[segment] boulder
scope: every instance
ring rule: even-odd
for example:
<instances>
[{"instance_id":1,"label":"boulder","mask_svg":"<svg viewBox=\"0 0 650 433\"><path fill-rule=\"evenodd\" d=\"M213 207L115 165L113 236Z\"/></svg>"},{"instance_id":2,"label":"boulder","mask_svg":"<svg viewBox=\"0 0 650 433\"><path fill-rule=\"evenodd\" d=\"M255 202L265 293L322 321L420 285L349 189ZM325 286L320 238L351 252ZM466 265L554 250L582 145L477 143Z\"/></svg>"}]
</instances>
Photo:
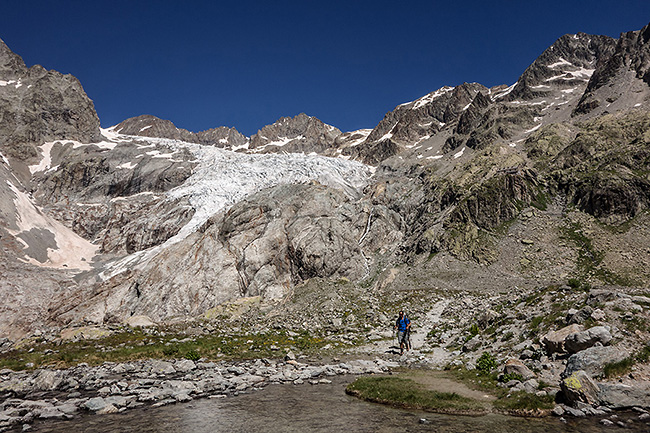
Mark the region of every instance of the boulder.
<instances>
[{"instance_id":1,"label":"boulder","mask_svg":"<svg viewBox=\"0 0 650 433\"><path fill-rule=\"evenodd\" d=\"M154 374L164 374L166 375L175 373L176 371L171 363L169 362L157 360L151 360L151 367L150 372Z\"/></svg>"},{"instance_id":2,"label":"boulder","mask_svg":"<svg viewBox=\"0 0 650 433\"><path fill-rule=\"evenodd\" d=\"M509 359L506 363L504 367L504 374L516 374L521 376L525 381L533 378L535 375L524 363L516 359Z\"/></svg>"},{"instance_id":3,"label":"boulder","mask_svg":"<svg viewBox=\"0 0 650 433\"><path fill-rule=\"evenodd\" d=\"M129 326L134 328L139 327L148 327L157 325L147 316L145 315L136 315L128 318L124 323Z\"/></svg>"},{"instance_id":4,"label":"boulder","mask_svg":"<svg viewBox=\"0 0 650 433\"><path fill-rule=\"evenodd\" d=\"M638 382L633 386L617 383L600 383L598 396L604 406L614 409L627 409L635 407L650 408L650 383L646 382Z\"/></svg>"},{"instance_id":5,"label":"boulder","mask_svg":"<svg viewBox=\"0 0 650 433\"><path fill-rule=\"evenodd\" d=\"M84 407L91 411L96 412L97 412L105 408L109 404L101 397L96 397L88 400L84 405Z\"/></svg>"},{"instance_id":6,"label":"boulder","mask_svg":"<svg viewBox=\"0 0 650 433\"><path fill-rule=\"evenodd\" d=\"M111 414L116 413L119 411L117 407L112 404L108 404L103 408L96 412L96 413L101 415L104 414Z\"/></svg>"},{"instance_id":7,"label":"boulder","mask_svg":"<svg viewBox=\"0 0 650 433\"><path fill-rule=\"evenodd\" d=\"M540 341L544 346L549 354L556 353L565 353L565 347L564 343L567 337L572 334L579 332L583 330L582 326L578 324L573 324L559 330L550 332L541 337Z\"/></svg>"},{"instance_id":8,"label":"boulder","mask_svg":"<svg viewBox=\"0 0 650 433\"><path fill-rule=\"evenodd\" d=\"M173 366L176 371L179 372L183 373L191 371L195 369L196 369L196 364L191 360L187 359L183 359L183 360L176 361Z\"/></svg>"},{"instance_id":9,"label":"boulder","mask_svg":"<svg viewBox=\"0 0 650 433\"><path fill-rule=\"evenodd\" d=\"M565 348L567 352L573 354L593 346L598 342L605 346L613 339L609 330L603 326L596 326L587 330L568 335L565 341Z\"/></svg>"},{"instance_id":10,"label":"boulder","mask_svg":"<svg viewBox=\"0 0 650 433\"><path fill-rule=\"evenodd\" d=\"M594 405L599 402L599 390L598 386L588 374L583 370L578 370L567 377L560 382L560 386L564 397L567 403L573 406L578 402Z\"/></svg>"},{"instance_id":11,"label":"boulder","mask_svg":"<svg viewBox=\"0 0 650 433\"><path fill-rule=\"evenodd\" d=\"M477 350L481 347L482 343L482 340L480 335L476 335L465 343L462 348L463 352L473 352Z\"/></svg>"},{"instance_id":12,"label":"boulder","mask_svg":"<svg viewBox=\"0 0 650 433\"><path fill-rule=\"evenodd\" d=\"M63 381L62 374L58 371L46 369L38 373L38 374L34 380L34 388L39 390L46 391L52 391L58 388Z\"/></svg>"},{"instance_id":13,"label":"boulder","mask_svg":"<svg viewBox=\"0 0 650 433\"><path fill-rule=\"evenodd\" d=\"M627 352L616 347L612 346L595 346L572 355L568 358L565 370L562 374L563 379L582 369L591 377L597 377L602 375L604 366L611 363L618 362L624 359L628 356Z\"/></svg>"},{"instance_id":14,"label":"boulder","mask_svg":"<svg viewBox=\"0 0 650 433\"><path fill-rule=\"evenodd\" d=\"M586 306L579 310L573 309L568 310L566 318L566 323L571 324L580 324L584 323L587 319L591 317L593 310L590 306Z\"/></svg>"}]
</instances>

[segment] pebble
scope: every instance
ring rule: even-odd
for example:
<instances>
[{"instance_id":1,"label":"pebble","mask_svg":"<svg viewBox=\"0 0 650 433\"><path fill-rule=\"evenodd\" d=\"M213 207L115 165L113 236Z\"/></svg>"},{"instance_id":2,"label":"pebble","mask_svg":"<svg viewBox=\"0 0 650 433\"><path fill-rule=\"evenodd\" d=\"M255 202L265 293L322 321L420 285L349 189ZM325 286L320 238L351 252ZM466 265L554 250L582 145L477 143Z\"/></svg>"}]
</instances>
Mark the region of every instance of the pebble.
<instances>
[{"instance_id":1,"label":"pebble","mask_svg":"<svg viewBox=\"0 0 650 433\"><path fill-rule=\"evenodd\" d=\"M35 416L72 418L82 412L99 414L118 413L148 404L154 407L189 402L197 398L224 398L229 395L235 396L248 390L258 390L270 383L291 383L298 385L308 382L315 385L333 383L327 377L343 374L375 374L389 371L396 363L377 359L373 361L361 360L329 365L310 365L290 358L287 362L263 360L236 362L203 363L186 360L174 361L148 360L123 363L107 363L93 368L84 363L64 370L39 369L29 373L3 370L0 386L20 382L24 387L14 394L19 398L6 399L2 403L0 414L0 432L6 427L22 425L24 431L31 429L31 422ZM30 400L25 397L43 392L38 386L48 386L48 400ZM13 416L20 407L34 408L21 416ZM53 379L47 382L33 380L39 376Z\"/></svg>"}]
</instances>

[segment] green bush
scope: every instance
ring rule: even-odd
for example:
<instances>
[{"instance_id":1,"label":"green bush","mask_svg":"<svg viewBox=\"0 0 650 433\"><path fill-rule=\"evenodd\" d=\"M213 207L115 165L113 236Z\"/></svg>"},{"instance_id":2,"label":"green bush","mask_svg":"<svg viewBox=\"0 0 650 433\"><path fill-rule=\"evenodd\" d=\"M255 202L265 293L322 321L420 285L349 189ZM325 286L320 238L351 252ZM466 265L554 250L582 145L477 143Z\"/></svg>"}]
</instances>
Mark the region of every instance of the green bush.
<instances>
[{"instance_id":1,"label":"green bush","mask_svg":"<svg viewBox=\"0 0 650 433\"><path fill-rule=\"evenodd\" d=\"M185 354L185 358L189 360L196 361L197 361L202 357L194 350L190 350Z\"/></svg>"},{"instance_id":2,"label":"green bush","mask_svg":"<svg viewBox=\"0 0 650 433\"><path fill-rule=\"evenodd\" d=\"M524 382L524 378L520 374L514 373L506 373L501 376L499 380L504 383L506 383L512 380L517 380L521 382Z\"/></svg>"},{"instance_id":3,"label":"green bush","mask_svg":"<svg viewBox=\"0 0 650 433\"><path fill-rule=\"evenodd\" d=\"M476 369L482 373L487 375L488 374L497 367L497 363L494 357L488 352L483 352L481 356L478 359L476 365Z\"/></svg>"}]
</instances>

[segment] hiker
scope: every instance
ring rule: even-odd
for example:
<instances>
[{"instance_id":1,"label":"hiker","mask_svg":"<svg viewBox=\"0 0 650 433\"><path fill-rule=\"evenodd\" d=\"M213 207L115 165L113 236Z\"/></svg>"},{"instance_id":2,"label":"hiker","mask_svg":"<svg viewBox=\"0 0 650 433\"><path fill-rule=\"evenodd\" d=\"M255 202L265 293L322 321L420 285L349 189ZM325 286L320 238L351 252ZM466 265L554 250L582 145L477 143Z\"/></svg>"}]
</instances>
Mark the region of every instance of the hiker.
<instances>
[{"instance_id":1,"label":"hiker","mask_svg":"<svg viewBox=\"0 0 650 433\"><path fill-rule=\"evenodd\" d=\"M407 351L410 349L408 339L409 334L411 325L410 320L405 315L403 311L399 311L399 315L394 326L394 329L397 329L398 340L400 347L400 355L404 354L404 347Z\"/></svg>"}]
</instances>

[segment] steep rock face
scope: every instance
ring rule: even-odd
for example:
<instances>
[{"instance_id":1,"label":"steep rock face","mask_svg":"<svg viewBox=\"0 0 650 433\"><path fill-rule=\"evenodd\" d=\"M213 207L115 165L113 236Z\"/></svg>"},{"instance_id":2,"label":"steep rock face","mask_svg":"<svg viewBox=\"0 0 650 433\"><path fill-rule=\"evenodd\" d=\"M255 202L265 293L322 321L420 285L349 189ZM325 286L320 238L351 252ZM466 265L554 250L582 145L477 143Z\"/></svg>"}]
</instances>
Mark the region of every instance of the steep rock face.
<instances>
[{"instance_id":1,"label":"steep rock face","mask_svg":"<svg viewBox=\"0 0 650 433\"><path fill-rule=\"evenodd\" d=\"M125 143L115 146L109 154L105 148L93 145L78 147L64 141L54 145L53 150L58 150L52 162L54 169L36 173L35 177L40 187L34 195L42 203L96 200L132 195L147 192L164 192L183 183L191 174L193 157L186 151L169 149L170 157L161 157L161 150L150 151L145 145Z\"/></svg>"},{"instance_id":2,"label":"steep rock face","mask_svg":"<svg viewBox=\"0 0 650 433\"><path fill-rule=\"evenodd\" d=\"M600 60L584 94L581 99L574 113L579 114L588 113L599 107L611 104L620 99L628 99L628 109L639 101L639 105L648 92L648 86L650 86L650 24L639 31L623 33L617 42L614 50L608 50L608 56L603 56ZM630 89L636 92L643 91L643 94L636 98L630 98ZM635 83L636 80L642 81L646 86Z\"/></svg>"},{"instance_id":3,"label":"steep rock face","mask_svg":"<svg viewBox=\"0 0 650 433\"><path fill-rule=\"evenodd\" d=\"M99 121L92 102L85 93L79 81L71 75L63 75L55 71L48 71L39 65L27 68L21 58L15 54L0 39L0 149L6 156L15 158L24 162L31 162L39 154L35 146L62 138L86 143L99 141L101 137L99 129Z\"/></svg>"},{"instance_id":4,"label":"steep rock face","mask_svg":"<svg viewBox=\"0 0 650 433\"><path fill-rule=\"evenodd\" d=\"M363 247L379 249L387 243L393 244L401 237L395 225L396 215L383 207L374 207L372 212L362 204L350 201L343 193L320 185L280 185L251 196L231 208L228 212L213 217L197 232L160 253L140 271L118 275L88 293L78 293L81 307L66 311L71 302L67 299L56 311L56 315L62 314L62 320L121 320L134 314L145 314L156 320L168 320L177 315L191 316L201 314L221 303L243 296L261 296L267 300L278 300L287 295L295 284L311 278L347 278L357 280L365 276L371 264L362 251ZM366 243L365 237L375 240Z\"/></svg>"},{"instance_id":5,"label":"steep rock face","mask_svg":"<svg viewBox=\"0 0 650 433\"><path fill-rule=\"evenodd\" d=\"M249 149L253 152L269 152L278 151L311 153L315 152L321 154L332 148L336 138L341 135L341 131L334 127L326 124L314 117L302 113L294 117L284 117L272 124L264 127L251 137Z\"/></svg>"},{"instance_id":6,"label":"steep rock face","mask_svg":"<svg viewBox=\"0 0 650 433\"><path fill-rule=\"evenodd\" d=\"M187 130L178 128L170 121L162 119L149 115L142 115L137 117L129 118L112 128L116 132L122 134L134 136L155 137L172 139L226 148L240 147L248 142L247 137L240 133L234 128L220 127L198 132L191 132Z\"/></svg>"},{"instance_id":7,"label":"steep rock face","mask_svg":"<svg viewBox=\"0 0 650 433\"><path fill-rule=\"evenodd\" d=\"M634 113L628 114L608 115L584 124L574 140L558 153L553 162L552 175L558 189L562 191L582 210L599 218L613 222L617 222L634 217L638 212L650 206L650 179L647 174L650 163L650 113Z\"/></svg>"},{"instance_id":8,"label":"steep rock face","mask_svg":"<svg viewBox=\"0 0 650 433\"><path fill-rule=\"evenodd\" d=\"M546 95L553 89L559 88L568 89L587 82L594 70L598 61L611 55L616 42L613 38L582 33L572 35L564 35L542 53L523 73L510 93L503 98L511 101L517 99L527 100Z\"/></svg>"},{"instance_id":9,"label":"steep rock face","mask_svg":"<svg viewBox=\"0 0 650 433\"><path fill-rule=\"evenodd\" d=\"M368 136L366 140L357 146L351 148L345 153L371 164L376 164L402 151L408 146L414 146L417 142L425 140L437 134L445 125L456 122L463 112L468 109L478 93L482 91L487 92L487 88L477 83L465 83L456 87L444 87L415 101L400 105L386 115Z\"/></svg>"}]
</instances>

